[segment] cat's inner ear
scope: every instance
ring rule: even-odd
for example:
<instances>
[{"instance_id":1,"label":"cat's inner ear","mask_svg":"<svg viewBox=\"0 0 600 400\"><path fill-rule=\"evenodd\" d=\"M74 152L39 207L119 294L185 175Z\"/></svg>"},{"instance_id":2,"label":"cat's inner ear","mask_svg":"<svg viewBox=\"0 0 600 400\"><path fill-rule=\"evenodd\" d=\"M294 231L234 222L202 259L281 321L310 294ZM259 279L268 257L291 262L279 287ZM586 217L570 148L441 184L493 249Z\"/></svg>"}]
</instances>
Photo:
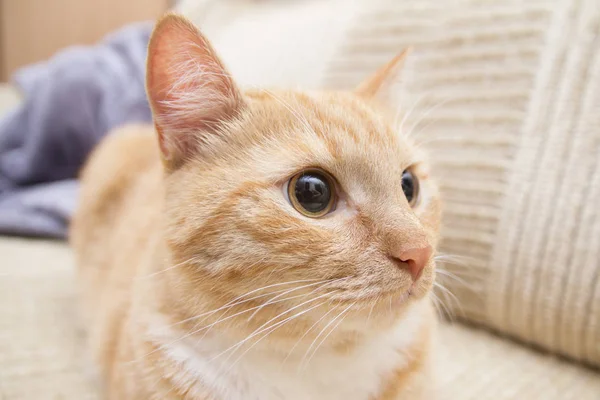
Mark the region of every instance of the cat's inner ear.
<instances>
[{"instance_id":1,"label":"cat's inner ear","mask_svg":"<svg viewBox=\"0 0 600 400\"><path fill-rule=\"evenodd\" d=\"M176 167L200 148L209 135L219 134L219 124L236 117L243 105L241 93L206 38L187 20L171 13L159 21L153 33L149 44L147 66L147 93L152 110L162 156L167 166Z\"/></svg>"},{"instance_id":2,"label":"cat's inner ear","mask_svg":"<svg viewBox=\"0 0 600 400\"><path fill-rule=\"evenodd\" d=\"M407 48L387 63L381 67L372 75L361 83L355 90L356 93L364 98L375 100L390 107L395 107L399 101L397 92L400 89L401 75L406 59L412 49Z\"/></svg>"}]
</instances>

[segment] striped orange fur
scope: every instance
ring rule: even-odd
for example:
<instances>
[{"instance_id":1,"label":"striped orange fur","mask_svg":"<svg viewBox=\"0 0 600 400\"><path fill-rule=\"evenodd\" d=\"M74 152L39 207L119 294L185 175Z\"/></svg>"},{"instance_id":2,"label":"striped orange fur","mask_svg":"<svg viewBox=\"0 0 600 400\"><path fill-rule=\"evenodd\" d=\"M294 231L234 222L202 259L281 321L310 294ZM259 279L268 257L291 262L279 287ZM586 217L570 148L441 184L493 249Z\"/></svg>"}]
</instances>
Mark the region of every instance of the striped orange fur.
<instances>
[{"instance_id":1,"label":"striped orange fur","mask_svg":"<svg viewBox=\"0 0 600 400\"><path fill-rule=\"evenodd\" d=\"M206 39L187 20L173 14L159 20L148 51L148 95L154 112L155 126L129 126L109 135L91 157L82 174L81 203L71 227L71 241L76 253L91 349L105 383L108 399L430 399L432 384L430 348L436 322L428 297L435 275L433 258L426 259L417 281L398 259L397 253L436 247L440 220L440 204L436 187L428 176L427 163L418 150L391 126L383 94L400 69L402 57L396 58L354 92L322 92L239 90ZM286 197L286 186L292 176L311 167L325 171L335 179L336 209L321 218L308 218L294 209ZM402 189L402 173L409 168L420 183L420 200L411 208Z\"/></svg>"}]
</instances>

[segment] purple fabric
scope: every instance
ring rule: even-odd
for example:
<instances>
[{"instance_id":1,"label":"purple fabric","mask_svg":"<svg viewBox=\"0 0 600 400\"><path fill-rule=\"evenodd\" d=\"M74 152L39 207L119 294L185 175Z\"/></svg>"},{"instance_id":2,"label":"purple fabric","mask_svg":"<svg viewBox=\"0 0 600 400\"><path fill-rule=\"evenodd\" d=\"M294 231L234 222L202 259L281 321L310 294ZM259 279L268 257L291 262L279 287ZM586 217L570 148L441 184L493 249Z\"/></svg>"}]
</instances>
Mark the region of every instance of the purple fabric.
<instances>
[{"instance_id":1,"label":"purple fabric","mask_svg":"<svg viewBox=\"0 0 600 400\"><path fill-rule=\"evenodd\" d=\"M77 174L89 153L104 135L113 128L128 123L151 121L151 113L146 99L144 83L146 50L152 27L151 22L129 26L108 36L99 45L69 48L48 61L22 69L14 76L14 80L24 93L24 103L0 119L0 233L33 236L66 237L68 222L75 205L77 186L76 180Z\"/></svg>"}]
</instances>

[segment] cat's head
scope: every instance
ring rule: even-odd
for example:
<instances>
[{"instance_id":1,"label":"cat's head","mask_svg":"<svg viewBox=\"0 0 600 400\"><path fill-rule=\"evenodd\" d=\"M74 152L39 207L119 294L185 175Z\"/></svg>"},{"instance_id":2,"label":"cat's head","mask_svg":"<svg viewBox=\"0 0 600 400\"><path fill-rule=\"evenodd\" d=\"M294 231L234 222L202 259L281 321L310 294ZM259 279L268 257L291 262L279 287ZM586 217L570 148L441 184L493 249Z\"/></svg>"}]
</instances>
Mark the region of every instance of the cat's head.
<instances>
[{"instance_id":1,"label":"cat's head","mask_svg":"<svg viewBox=\"0 0 600 400\"><path fill-rule=\"evenodd\" d=\"M291 309L281 319L307 311L297 321L312 321L334 307L339 311L348 308L363 319L369 311L375 321L378 313L398 316L407 305L428 295L434 279L433 251L437 240L440 208L437 190L428 175L428 168L419 151L396 131L384 112L386 93L402 65L402 55L391 61L353 92L240 91L207 41L193 26L180 17L170 15L157 24L149 49L147 87L166 173L166 239L171 253L178 295L192 307L212 297L216 304L236 304L237 310L256 309L255 318L262 322Z\"/></svg>"}]
</instances>

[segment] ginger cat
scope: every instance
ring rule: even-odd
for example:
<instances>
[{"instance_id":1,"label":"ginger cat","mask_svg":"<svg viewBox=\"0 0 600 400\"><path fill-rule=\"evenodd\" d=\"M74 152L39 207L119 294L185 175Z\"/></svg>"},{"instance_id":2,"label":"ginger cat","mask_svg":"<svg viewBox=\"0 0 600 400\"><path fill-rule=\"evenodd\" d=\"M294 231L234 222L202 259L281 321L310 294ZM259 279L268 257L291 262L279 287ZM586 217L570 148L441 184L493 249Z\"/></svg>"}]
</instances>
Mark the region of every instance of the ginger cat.
<instances>
[{"instance_id":1,"label":"ginger cat","mask_svg":"<svg viewBox=\"0 0 600 400\"><path fill-rule=\"evenodd\" d=\"M80 206L72 224L71 239L77 257L92 351L106 384L106 396L111 399L186 399L219 400L283 399L346 400L429 399L432 392L431 347L436 321L428 296L435 276L432 252L437 242L440 208L438 194L419 151L393 129L385 112L387 93L399 72L404 56L399 55L353 92L240 91L203 35L182 17L171 14L159 21L150 42L147 70L147 91L154 115L155 127L129 127L109 135L92 156L83 172Z\"/></svg>"}]
</instances>

